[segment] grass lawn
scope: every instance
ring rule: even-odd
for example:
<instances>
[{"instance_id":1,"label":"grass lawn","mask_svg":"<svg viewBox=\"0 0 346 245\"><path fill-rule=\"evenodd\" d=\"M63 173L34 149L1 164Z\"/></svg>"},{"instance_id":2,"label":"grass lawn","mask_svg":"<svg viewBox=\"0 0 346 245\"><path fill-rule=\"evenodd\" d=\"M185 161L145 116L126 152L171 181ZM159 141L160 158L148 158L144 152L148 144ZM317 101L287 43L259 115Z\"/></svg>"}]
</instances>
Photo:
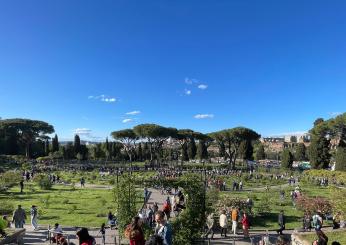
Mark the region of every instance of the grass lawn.
<instances>
[{"instance_id":1,"label":"grass lawn","mask_svg":"<svg viewBox=\"0 0 346 245\"><path fill-rule=\"evenodd\" d=\"M114 197L112 190L102 189L90 189L68 186L58 185L54 185L51 190L40 190L33 182L25 185L24 194L19 193L19 189L16 187L11 189L6 193L0 193L0 202L6 201L13 203L15 208L20 203L24 209L29 212L31 205L37 205L39 212L39 224L52 224L57 223L68 226L76 226L99 227L102 223L107 221L107 215L110 210L114 213L115 209ZM142 205L143 198L138 198L138 207ZM28 219L26 223L31 223ZM139 192L142 196L142 191Z\"/></svg>"},{"instance_id":2,"label":"grass lawn","mask_svg":"<svg viewBox=\"0 0 346 245\"><path fill-rule=\"evenodd\" d=\"M293 229L302 227L302 222L303 212L294 208L293 204L289 196L291 191L295 187L284 187L283 189L285 192L285 198L282 202L280 199L280 188L272 188L267 192L264 190L259 190L248 192L244 191L236 192L222 192L222 195L228 195L232 198L238 198L246 200L249 196L254 202L254 208L253 210L255 214L263 207L267 207L267 214L257 215L254 216L252 229L266 229L270 230L274 229L278 229L278 215L281 210L283 210L286 218L286 229ZM301 188L303 194L313 197L317 196L328 197L330 194L328 187L322 187L310 185L303 185ZM326 221L324 225L332 225L332 221Z\"/></svg>"},{"instance_id":3,"label":"grass lawn","mask_svg":"<svg viewBox=\"0 0 346 245\"><path fill-rule=\"evenodd\" d=\"M334 241L336 241L343 245L344 244L346 244L346 231L344 228L343 230L339 230L327 232L325 232L328 238L328 244L330 244ZM311 243L315 240L317 239L317 237L315 233L310 233L308 234L304 234L300 235L301 238Z\"/></svg>"}]
</instances>

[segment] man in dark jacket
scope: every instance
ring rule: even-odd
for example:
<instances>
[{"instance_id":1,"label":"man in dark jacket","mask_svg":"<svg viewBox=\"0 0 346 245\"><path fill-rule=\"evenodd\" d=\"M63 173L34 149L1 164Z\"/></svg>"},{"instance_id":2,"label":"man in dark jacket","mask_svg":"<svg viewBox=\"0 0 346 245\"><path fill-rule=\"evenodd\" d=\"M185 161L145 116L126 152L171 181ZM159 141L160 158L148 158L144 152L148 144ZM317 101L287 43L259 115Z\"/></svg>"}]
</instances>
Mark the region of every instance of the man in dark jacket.
<instances>
[{"instance_id":1,"label":"man in dark jacket","mask_svg":"<svg viewBox=\"0 0 346 245\"><path fill-rule=\"evenodd\" d=\"M285 228L285 218L283 210L281 210L278 216L278 223L280 228L277 231L278 234L282 235L282 232Z\"/></svg>"},{"instance_id":2,"label":"man in dark jacket","mask_svg":"<svg viewBox=\"0 0 346 245\"><path fill-rule=\"evenodd\" d=\"M14 212L13 216L12 221L15 225L15 228L23 228L25 221L26 217L26 213L25 212L21 207L21 205L18 205L18 207Z\"/></svg>"}]
</instances>

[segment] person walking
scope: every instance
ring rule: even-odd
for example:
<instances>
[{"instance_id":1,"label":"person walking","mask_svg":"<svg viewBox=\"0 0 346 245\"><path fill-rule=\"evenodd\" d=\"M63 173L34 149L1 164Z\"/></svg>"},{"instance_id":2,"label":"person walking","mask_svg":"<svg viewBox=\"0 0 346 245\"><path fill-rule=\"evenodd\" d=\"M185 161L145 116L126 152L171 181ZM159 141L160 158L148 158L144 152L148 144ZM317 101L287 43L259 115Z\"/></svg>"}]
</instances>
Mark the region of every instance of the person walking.
<instances>
[{"instance_id":1,"label":"person walking","mask_svg":"<svg viewBox=\"0 0 346 245\"><path fill-rule=\"evenodd\" d=\"M214 213L210 213L207 217L206 224L208 230L207 231L205 235L205 238L208 238L208 235L211 234L211 239L213 239L214 233L214 223L215 225L214 217Z\"/></svg>"},{"instance_id":2,"label":"person walking","mask_svg":"<svg viewBox=\"0 0 346 245\"><path fill-rule=\"evenodd\" d=\"M100 230L99 231L100 235L101 233L102 241L102 245L105 245L106 243L106 229L105 224L104 222L101 226Z\"/></svg>"},{"instance_id":3,"label":"person walking","mask_svg":"<svg viewBox=\"0 0 346 245\"><path fill-rule=\"evenodd\" d=\"M285 230L285 218L283 210L281 210L278 216L278 220L279 228L277 231L277 233L281 235L283 234L282 231Z\"/></svg>"},{"instance_id":4,"label":"person walking","mask_svg":"<svg viewBox=\"0 0 346 245\"><path fill-rule=\"evenodd\" d=\"M236 234L238 222L238 209L234 207L233 207L231 212L232 226L232 231L235 236Z\"/></svg>"},{"instance_id":5,"label":"person walking","mask_svg":"<svg viewBox=\"0 0 346 245\"><path fill-rule=\"evenodd\" d=\"M224 233L224 236L226 239L227 235L227 220L226 211L224 210L222 210L219 220L219 224L221 228L221 237L222 237Z\"/></svg>"},{"instance_id":6,"label":"person walking","mask_svg":"<svg viewBox=\"0 0 346 245\"><path fill-rule=\"evenodd\" d=\"M242 226L244 235L244 238L249 238L249 232L250 224L249 219L246 213L244 211L243 216L241 222L242 222Z\"/></svg>"},{"instance_id":7,"label":"person walking","mask_svg":"<svg viewBox=\"0 0 346 245\"><path fill-rule=\"evenodd\" d=\"M32 226L35 231L38 230L38 221L37 223L38 212L37 207L34 205L32 205L30 212L31 220L31 224Z\"/></svg>"},{"instance_id":8,"label":"person walking","mask_svg":"<svg viewBox=\"0 0 346 245\"><path fill-rule=\"evenodd\" d=\"M163 211L157 211L157 213L155 215L155 220L157 224L155 230L155 235L156 235L162 238L163 242L163 245L172 245L172 229L170 224L164 219L165 215Z\"/></svg>"},{"instance_id":9,"label":"person walking","mask_svg":"<svg viewBox=\"0 0 346 245\"><path fill-rule=\"evenodd\" d=\"M15 228L23 228L25 222L26 216L25 210L23 209L22 209L21 205L18 205L18 208L14 211L12 221L15 225Z\"/></svg>"}]
</instances>

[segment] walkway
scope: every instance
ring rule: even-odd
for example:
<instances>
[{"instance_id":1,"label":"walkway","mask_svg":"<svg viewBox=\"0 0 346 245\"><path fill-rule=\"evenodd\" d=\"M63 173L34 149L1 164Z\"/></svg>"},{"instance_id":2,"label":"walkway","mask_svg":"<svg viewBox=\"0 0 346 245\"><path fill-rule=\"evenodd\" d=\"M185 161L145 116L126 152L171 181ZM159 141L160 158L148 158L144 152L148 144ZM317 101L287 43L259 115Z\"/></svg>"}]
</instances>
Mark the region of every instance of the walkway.
<instances>
[{"instance_id":1,"label":"walkway","mask_svg":"<svg viewBox=\"0 0 346 245\"><path fill-rule=\"evenodd\" d=\"M47 240L48 234L47 230L48 226L40 226L40 229L37 231L33 231L32 227L29 225L25 225L26 233L24 237L24 243L25 245L30 244L30 245L49 244L49 241ZM63 235L67 238L68 236L71 242L77 245L79 244L75 235L78 229L77 227L62 227L63 230L66 235ZM106 229L106 244L115 244L115 237L117 234L117 230L114 230ZM96 243L99 245L103 244L102 243L102 238L100 234L98 229L88 228L90 235L94 237L96 239Z\"/></svg>"},{"instance_id":2,"label":"walkway","mask_svg":"<svg viewBox=\"0 0 346 245\"><path fill-rule=\"evenodd\" d=\"M210 239L210 244L234 244L234 242L238 245L247 245L251 244L251 240L249 239L244 239L242 234L236 235L234 236L229 233L231 232L229 229L228 234L228 238L225 238L221 237L219 232L218 232L214 235L214 239ZM148 204L152 205L155 201L158 205L160 210L161 209L162 209L163 204L166 199L168 195L161 195L161 190L150 188L149 191L151 191L151 195L149 199ZM256 244L266 232L264 231L251 231L250 229L250 237L254 240L252 241ZM274 245L278 236L275 231L270 231L269 234L270 240ZM293 231L289 230L285 232L285 236L289 239Z\"/></svg>"}]
</instances>

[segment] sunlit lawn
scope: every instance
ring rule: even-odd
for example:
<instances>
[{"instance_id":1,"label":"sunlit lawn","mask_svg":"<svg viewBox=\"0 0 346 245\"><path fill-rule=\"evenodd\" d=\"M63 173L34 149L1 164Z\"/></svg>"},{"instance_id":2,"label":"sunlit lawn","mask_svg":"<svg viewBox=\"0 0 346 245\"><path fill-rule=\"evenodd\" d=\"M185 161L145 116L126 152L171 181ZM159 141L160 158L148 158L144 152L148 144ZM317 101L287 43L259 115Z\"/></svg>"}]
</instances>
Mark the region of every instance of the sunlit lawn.
<instances>
[{"instance_id":1,"label":"sunlit lawn","mask_svg":"<svg viewBox=\"0 0 346 245\"><path fill-rule=\"evenodd\" d=\"M0 194L0 202L3 200L9 200L16 206L20 203L24 209L29 212L31 205L37 205L39 212L39 224L52 224L57 223L68 226L76 226L99 227L102 223L107 221L107 215L109 211L114 212L115 208L114 196L112 190L102 189L73 188L70 186L56 185L50 190L41 190L32 183L26 184L25 189L23 194L20 194L18 188L12 188L6 193ZM143 199L141 198L137 200L139 208ZM27 224L31 221L27 220Z\"/></svg>"},{"instance_id":2,"label":"sunlit lawn","mask_svg":"<svg viewBox=\"0 0 346 245\"><path fill-rule=\"evenodd\" d=\"M283 188L275 187L277 188L271 187L267 193L265 190L245 191L240 191L222 192L222 195L229 195L233 198L247 199L249 197L254 200L254 212L257 213L259 204L267 202L270 207L270 213L260 216L255 216L253 220L253 225L252 229L267 229L269 230L278 229L278 215L281 210L283 210L286 218L286 229L302 228L302 222L303 212L294 208L293 204L290 197L290 191L294 189L294 186L290 187L285 187ZM301 188L303 194L313 197L318 196L325 197L329 197L329 189L326 187L322 187L310 185L302 185ZM282 202L280 199L280 190L282 189L285 191L285 198ZM333 223L330 221L326 221L324 225L330 225ZM259 184L257 187L264 186Z\"/></svg>"}]
</instances>

